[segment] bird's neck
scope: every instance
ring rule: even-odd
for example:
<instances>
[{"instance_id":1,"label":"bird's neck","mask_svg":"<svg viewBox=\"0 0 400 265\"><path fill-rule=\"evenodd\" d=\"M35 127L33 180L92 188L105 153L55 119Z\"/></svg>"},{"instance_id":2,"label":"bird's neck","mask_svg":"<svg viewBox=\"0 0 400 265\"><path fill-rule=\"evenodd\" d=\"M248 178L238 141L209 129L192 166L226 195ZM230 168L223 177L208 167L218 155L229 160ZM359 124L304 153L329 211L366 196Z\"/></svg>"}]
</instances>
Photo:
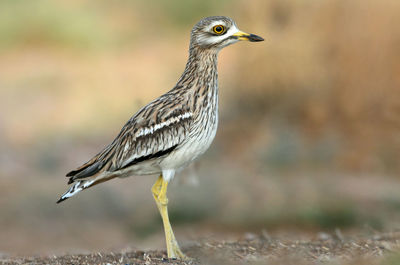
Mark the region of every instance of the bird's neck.
<instances>
[{"instance_id":1,"label":"bird's neck","mask_svg":"<svg viewBox=\"0 0 400 265\"><path fill-rule=\"evenodd\" d=\"M177 87L187 88L191 88L196 89L196 88L205 89L216 89L218 80L217 63L218 50L212 49L204 49L197 47L191 47L189 51L189 57L186 65L185 70L182 75L177 84Z\"/></svg>"}]
</instances>

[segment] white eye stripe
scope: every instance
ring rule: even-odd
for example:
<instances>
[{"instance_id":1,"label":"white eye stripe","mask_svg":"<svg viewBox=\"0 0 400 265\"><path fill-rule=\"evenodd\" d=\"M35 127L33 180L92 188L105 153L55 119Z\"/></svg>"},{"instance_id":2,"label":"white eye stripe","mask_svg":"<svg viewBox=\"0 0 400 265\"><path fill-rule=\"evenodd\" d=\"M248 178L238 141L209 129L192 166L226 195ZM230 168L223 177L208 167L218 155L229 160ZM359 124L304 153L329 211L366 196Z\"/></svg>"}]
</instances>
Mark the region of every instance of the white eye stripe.
<instances>
[{"instance_id":1,"label":"white eye stripe","mask_svg":"<svg viewBox=\"0 0 400 265\"><path fill-rule=\"evenodd\" d=\"M211 45L215 44L217 48L221 48L233 43L237 42L238 40L230 37L239 31L235 23L228 23L228 26L226 21L221 20L217 20L209 24L204 28L201 31L195 38L196 43L200 46L205 45ZM218 34L214 32L213 27L218 26L218 24L226 28L222 33Z\"/></svg>"},{"instance_id":2,"label":"white eye stripe","mask_svg":"<svg viewBox=\"0 0 400 265\"><path fill-rule=\"evenodd\" d=\"M208 31L212 30L214 26L221 25L225 27L227 26L225 25L224 21L216 21L211 24L210 25L208 28Z\"/></svg>"},{"instance_id":3,"label":"white eye stripe","mask_svg":"<svg viewBox=\"0 0 400 265\"><path fill-rule=\"evenodd\" d=\"M227 33L225 34L230 36L238 32L239 31L237 27L234 25L233 24L231 28L228 28L230 29L226 32Z\"/></svg>"},{"instance_id":4,"label":"white eye stripe","mask_svg":"<svg viewBox=\"0 0 400 265\"><path fill-rule=\"evenodd\" d=\"M199 41L204 44L209 44L218 43L231 36L239 31L237 27L234 25L232 25L225 33L217 36L212 36L212 37L204 35L202 38L199 38Z\"/></svg>"}]
</instances>

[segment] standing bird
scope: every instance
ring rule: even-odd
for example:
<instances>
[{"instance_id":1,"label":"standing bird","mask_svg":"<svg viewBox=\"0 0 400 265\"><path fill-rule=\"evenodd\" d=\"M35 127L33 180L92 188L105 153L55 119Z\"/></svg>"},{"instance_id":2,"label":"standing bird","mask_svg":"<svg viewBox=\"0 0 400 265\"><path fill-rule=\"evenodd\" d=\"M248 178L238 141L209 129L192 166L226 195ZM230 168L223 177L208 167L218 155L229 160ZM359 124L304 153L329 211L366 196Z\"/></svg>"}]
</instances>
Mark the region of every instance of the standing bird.
<instances>
[{"instance_id":1,"label":"standing bird","mask_svg":"<svg viewBox=\"0 0 400 265\"><path fill-rule=\"evenodd\" d=\"M206 151L215 137L218 121L218 108L217 55L222 48L242 40L254 42L263 41L261 37L240 31L232 19L222 16L206 17L196 24L192 30L189 51L189 57L184 71L174 88L142 108L127 122L113 142L89 161L66 175L69 179L68 184L73 184L70 188L57 202L57 204L90 187L117 177L121 178L133 175L145 175L160 174L151 190L162 218L165 233L168 257L172 258L183 259L187 258L179 248L169 221L167 208L168 200L166 195L168 183L174 176L176 171L187 165Z\"/></svg>"}]
</instances>

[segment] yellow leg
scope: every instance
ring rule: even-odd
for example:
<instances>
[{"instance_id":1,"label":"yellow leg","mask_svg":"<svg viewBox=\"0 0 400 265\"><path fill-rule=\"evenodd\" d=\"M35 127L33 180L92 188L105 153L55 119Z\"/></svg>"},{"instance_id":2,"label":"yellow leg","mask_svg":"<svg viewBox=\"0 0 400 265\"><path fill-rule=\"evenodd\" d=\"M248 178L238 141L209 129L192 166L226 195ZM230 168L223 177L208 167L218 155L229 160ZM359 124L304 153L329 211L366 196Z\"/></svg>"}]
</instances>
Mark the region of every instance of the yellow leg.
<instances>
[{"instance_id":1,"label":"yellow leg","mask_svg":"<svg viewBox=\"0 0 400 265\"><path fill-rule=\"evenodd\" d=\"M172 258L181 259L185 260L189 258L183 254L183 253L180 249L178 244L175 238L171 225L169 221L168 212L167 208L168 200L166 195L167 191L168 182L164 181L164 180L161 174L155 183L152 188L152 192L158 208L161 215L164 227L167 248L168 258Z\"/></svg>"}]
</instances>

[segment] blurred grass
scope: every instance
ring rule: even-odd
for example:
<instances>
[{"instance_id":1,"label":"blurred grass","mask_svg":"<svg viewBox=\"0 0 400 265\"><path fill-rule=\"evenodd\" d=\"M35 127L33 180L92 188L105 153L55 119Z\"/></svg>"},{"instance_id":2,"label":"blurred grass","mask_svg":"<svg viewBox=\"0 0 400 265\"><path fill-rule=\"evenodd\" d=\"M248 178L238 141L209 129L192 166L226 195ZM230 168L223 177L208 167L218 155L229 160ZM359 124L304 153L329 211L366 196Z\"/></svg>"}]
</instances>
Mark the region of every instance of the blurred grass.
<instances>
[{"instance_id":1,"label":"blurred grass","mask_svg":"<svg viewBox=\"0 0 400 265\"><path fill-rule=\"evenodd\" d=\"M385 219L388 216L382 216L372 213L366 213L357 209L357 206L341 205L336 204L334 205L325 204L318 206L306 206L294 209L286 207L282 209L274 207L266 210L262 213L255 214L247 212L246 209L240 209L241 216L235 216L231 219L225 219L221 222L228 228L256 232L266 228L271 231L284 228L291 229L302 229L305 231L321 230L326 231L334 231L339 228L345 230L357 228L368 227L378 231L382 230L386 223Z\"/></svg>"},{"instance_id":2,"label":"blurred grass","mask_svg":"<svg viewBox=\"0 0 400 265\"><path fill-rule=\"evenodd\" d=\"M157 34L169 30L160 28L156 23L161 23L160 18L155 19L156 15L171 18L172 24L180 26L194 23L193 18L198 18L205 14L217 13L224 6L234 4L234 1L185 1L175 0L166 2L161 0L152 2L144 1L79 1L68 4L62 1L40 0L36 1L22 0L5 0L0 2L0 52L6 52L11 49L42 46L61 49L73 49L92 53L97 50L114 49L129 45L134 45L135 35L134 25L137 21L151 31L157 30ZM148 18L139 14L134 9L150 9L152 14Z\"/></svg>"},{"instance_id":3,"label":"blurred grass","mask_svg":"<svg viewBox=\"0 0 400 265\"><path fill-rule=\"evenodd\" d=\"M398 253L393 253L395 254L390 255L384 259L382 263L380 264L385 265L395 265L400 264L400 254Z\"/></svg>"},{"instance_id":4,"label":"blurred grass","mask_svg":"<svg viewBox=\"0 0 400 265\"><path fill-rule=\"evenodd\" d=\"M228 6L235 5L236 0L227 0L215 1L209 0L201 1L197 1L189 0L191 1L172 0L167 2L165 1L159 0L157 1L152 1L150 4L150 8L162 11L162 15L168 17L177 25L185 25L193 23L193 18L198 18L204 16L204 14L208 14L207 16L215 15L220 14L220 10L226 10ZM147 4L147 1L142 1L141 5Z\"/></svg>"},{"instance_id":5,"label":"blurred grass","mask_svg":"<svg viewBox=\"0 0 400 265\"><path fill-rule=\"evenodd\" d=\"M100 16L88 8L71 8L59 1L43 0L34 1L24 0L4 0L0 2L0 51L5 52L10 49L26 48L38 46L69 48L91 50L106 46L108 41L112 39L112 33L107 25Z\"/></svg>"}]
</instances>

